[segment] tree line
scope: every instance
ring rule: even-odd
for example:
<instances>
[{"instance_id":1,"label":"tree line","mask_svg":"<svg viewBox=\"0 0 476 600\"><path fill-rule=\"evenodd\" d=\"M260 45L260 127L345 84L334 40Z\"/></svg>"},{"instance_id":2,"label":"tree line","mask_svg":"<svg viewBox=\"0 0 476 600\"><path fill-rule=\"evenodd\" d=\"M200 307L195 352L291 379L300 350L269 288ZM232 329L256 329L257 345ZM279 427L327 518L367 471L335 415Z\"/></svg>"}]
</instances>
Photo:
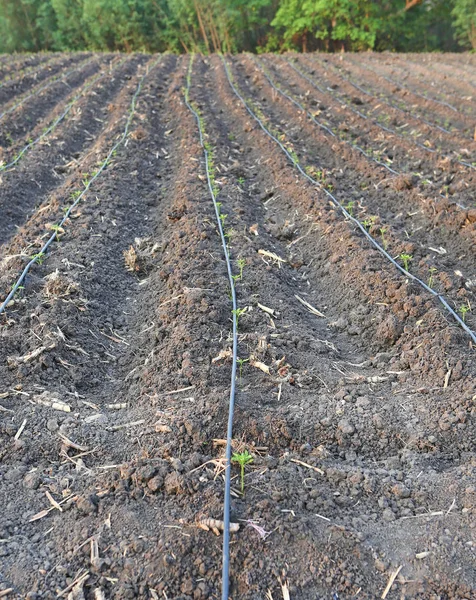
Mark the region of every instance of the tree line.
<instances>
[{"instance_id":1,"label":"tree line","mask_svg":"<svg viewBox=\"0 0 476 600\"><path fill-rule=\"evenodd\" d=\"M476 0L0 0L0 52L71 51L89 50L93 51L198 52L253 52L294 50L301 51L359 51L364 50L412 52L427 51L456 51L464 49L476 49Z\"/></svg>"}]
</instances>

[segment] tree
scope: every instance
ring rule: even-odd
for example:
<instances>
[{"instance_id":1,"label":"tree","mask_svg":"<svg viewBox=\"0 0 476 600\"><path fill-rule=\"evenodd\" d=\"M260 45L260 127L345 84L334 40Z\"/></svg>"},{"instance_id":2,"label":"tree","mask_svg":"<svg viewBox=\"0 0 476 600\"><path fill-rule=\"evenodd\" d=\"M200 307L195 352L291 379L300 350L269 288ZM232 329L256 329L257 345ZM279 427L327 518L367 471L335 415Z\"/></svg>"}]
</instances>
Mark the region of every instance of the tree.
<instances>
[{"instance_id":1,"label":"tree","mask_svg":"<svg viewBox=\"0 0 476 600\"><path fill-rule=\"evenodd\" d=\"M373 48L378 28L378 21L375 4L370 0L282 0L272 24L278 31L282 32L284 48L298 48L305 51L323 47L327 50L341 49L358 50Z\"/></svg>"},{"instance_id":2,"label":"tree","mask_svg":"<svg viewBox=\"0 0 476 600\"><path fill-rule=\"evenodd\" d=\"M454 0L454 7L452 11L452 15L454 19L453 23L455 28L458 39L463 46L470 47L474 50L476 50L476 0Z\"/></svg>"}]
</instances>

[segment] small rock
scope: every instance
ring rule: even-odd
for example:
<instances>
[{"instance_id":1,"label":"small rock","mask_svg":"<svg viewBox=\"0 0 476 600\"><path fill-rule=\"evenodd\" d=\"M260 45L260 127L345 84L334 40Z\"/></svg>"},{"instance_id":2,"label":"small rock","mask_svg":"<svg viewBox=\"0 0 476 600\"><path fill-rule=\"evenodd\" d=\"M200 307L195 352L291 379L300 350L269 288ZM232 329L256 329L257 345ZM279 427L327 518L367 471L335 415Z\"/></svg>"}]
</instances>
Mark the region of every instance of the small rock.
<instances>
[{"instance_id":1,"label":"small rock","mask_svg":"<svg viewBox=\"0 0 476 600\"><path fill-rule=\"evenodd\" d=\"M47 421L47 429L52 432L56 432L59 428L59 425L57 419L52 418Z\"/></svg>"},{"instance_id":2,"label":"small rock","mask_svg":"<svg viewBox=\"0 0 476 600\"><path fill-rule=\"evenodd\" d=\"M382 514L382 516L383 520L389 522L393 521L396 519L395 515L391 509L389 508L385 508Z\"/></svg>"},{"instance_id":3,"label":"small rock","mask_svg":"<svg viewBox=\"0 0 476 600\"><path fill-rule=\"evenodd\" d=\"M41 480L41 479L38 473L34 472L30 473L27 473L24 478L23 481L23 485L28 489L36 490L40 486Z\"/></svg>"},{"instance_id":4,"label":"small rock","mask_svg":"<svg viewBox=\"0 0 476 600\"><path fill-rule=\"evenodd\" d=\"M345 419L342 420L338 422L338 429L345 435L351 435L355 432L355 428L351 422Z\"/></svg>"},{"instance_id":5,"label":"small rock","mask_svg":"<svg viewBox=\"0 0 476 600\"><path fill-rule=\"evenodd\" d=\"M393 486L391 490L394 495L398 498L406 498L410 497L411 493L410 491L405 485L401 484L397 484Z\"/></svg>"},{"instance_id":6,"label":"small rock","mask_svg":"<svg viewBox=\"0 0 476 600\"><path fill-rule=\"evenodd\" d=\"M97 512L99 503L99 498L94 494L86 497L82 496L77 500L76 504L79 511L85 514L93 514Z\"/></svg>"}]
</instances>

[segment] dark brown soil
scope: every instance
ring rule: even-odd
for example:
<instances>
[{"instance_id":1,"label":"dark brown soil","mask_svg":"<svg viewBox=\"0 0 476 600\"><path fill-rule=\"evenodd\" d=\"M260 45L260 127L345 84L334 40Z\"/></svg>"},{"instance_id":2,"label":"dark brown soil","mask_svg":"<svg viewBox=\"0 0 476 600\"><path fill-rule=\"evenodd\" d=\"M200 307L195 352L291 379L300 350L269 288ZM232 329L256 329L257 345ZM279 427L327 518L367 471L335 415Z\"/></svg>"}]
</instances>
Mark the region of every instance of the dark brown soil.
<instances>
[{"instance_id":1,"label":"dark brown soil","mask_svg":"<svg viewBox=\"0 0 476 600\"><path fill-rule=\"evenodd\" d=\"M0 592L14 599L220 599L222 538L197 526L202 520L223 518L223 462L230 380L231 312L226 270L196 124L182 98L189 58L134 55L121 64L118 57L102 57L74 76L68 94L59 86L39 95L34 109L11 113L9 123L18 133L13 147L3 143L2 158L18 151L57 117L72 97L103 69L108 74L79 97L73 113L23 156L14 169L0 174L0 301L5 297L31 255L37 253L75 194L121 136L139 80L146 74L127 139L67 221L42 264L36 264L0 321ZM213 156L232 261L246 261L236 286L239 306L248 310L239 320L239 356L243 361L237 383L233 449L251 451L255 460L246 470L244 495L240 492L239 470L233 465L232 521L242 524L231 540L231 598L247 600L290 598L294 600L380 599L393 573L399 570L387 599L475 599L476 431L476 371L472 341L435 299L398 272L329 201L323 192L304 179L252 118L230 87L220 57L195 58L190 96L201 113ZM460 109L451 136L413 119L411 135L404 137L383 131L370 108L380 102L366 98L361 117L336 99L357 95L339 74L343 61L349 77L370 90L379 84L392 103L404 98L358 64L358 58L299 56L298 65L326 89L319 93L280 57L264 56L260 67L247 55L227 59L238 90L271 130L295 152L303 167L314 168L361 222L373 215L372 235L384 228L390 255L412 254L410 270L437 289L455 309L475 306L475 169L424 151L414 140L449 141L445 154L463 146L472 115ZM414 62L418 67L404 85L432 96L431 80L442 81L437 98L451 103L452 77L444 78L438 62L453 65L453 56L366 56L371 68L395 80ZM263 66L279 87L341 135L329 136L269 85ZM437 124L448 109L412 95L411 112ZM371 160L376 150L391 158L395 176ZM65 71L81 59L75 54L53 58ZM474 82L476 66L464 55L460 66ZM470 309L464 319L474 331L476 318ZM297 296L325 315L310 313ZM378 109L397 119L389 104ZM443 199L444 185L454 188Z\"/></svg>"}]
</instances>

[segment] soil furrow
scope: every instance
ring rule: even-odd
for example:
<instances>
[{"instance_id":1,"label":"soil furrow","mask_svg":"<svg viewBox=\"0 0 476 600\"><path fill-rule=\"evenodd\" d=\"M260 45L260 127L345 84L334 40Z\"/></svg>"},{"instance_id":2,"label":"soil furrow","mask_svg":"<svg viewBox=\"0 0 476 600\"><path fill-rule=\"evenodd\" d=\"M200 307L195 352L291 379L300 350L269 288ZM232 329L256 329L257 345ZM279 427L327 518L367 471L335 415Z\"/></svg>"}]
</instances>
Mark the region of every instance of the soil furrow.
<instances>
[{"instance_id":1,"label":"soil furrow","mask_svg":"<svg viewBox=\"0 0 476 600\"><path fill-rule=\"evenodd\" d=\"M380 228L385 228L386 245L392 257L408 254L413 257L412 271L423 280L429 279L429 268L435 268L443 279L454 277L454 272L459 271L465 274L448 293L458 308L464 301L464 296L471 302L472 294L465 285L476 277L474 269L474 252L476 248L476 234L465 213L455 209L448 213L448 204L443 200L437 202L432 198L425 197L420 193L402 189L401 181L381 175L380 171L359 155L350 154L344 144L334 141L330 147L326 135L293 106L289 100L277 96L275 102L266 102L266 108L260 98L272 98L269 83L248 59L244 64L246 71L240 74L239 84L270 120L271 127L283 134L303 160L307 168L319 173L323 184L332 187L338 197L360 221L378 218L378 225L369 223L369 227L377 234ZM441 256L429 249L443 247L448 251ZM253 87L244 82L253 79ZM259 90L260 99L256 98Z\"/></svg>"},{"instance_id":2,"label":"soil furrow","mask_svg":"<svg viewBox=\"0 0 476 600\"><path fill-rule=\"evenodd\" d=\"M436 110L446 109L472 117L472 104L466 99L456 94L458 84L452 86L448 98L444 92L444 84L439 77L417 63L407 61L405 65L387 65L383 63L377 66L371 61L356 62L354 56L347 61L352 65L358 65L370 70L380 79L384 80L392 90L396 90L398 95L408 100L408 96L415 96L425 101L430 109L436 106ZM435 91L428 93L433 84Z\"/></svg>"},{"instance_id":3,"label":"soil furrow","mask_svg":"<svg viewBox=\"0 0 476 600\"><path fill-rule=\"evenodd\" d=\"M71 73L64 79L58 80L37 95L26 100L14 111L6 114L2 120L2 126L0 134L0 157L4 149L15 145L18 140L33 130L39 121L48 117L52 110L62 105L62 99L74 96L76 91L101 69L107 68L106 64L95 60L89 61Z\"/></svg>"},{"instance_id":4,"label":"soil furrow","mask_svg":"<svg viewBox=\"0 0 476 600\"><path fill-rule=\"evenodd\" d=\"M45 64L42 64L40 69L32 73L28 73L17 81L16 79L9 82L0 89L0 105L2 114L13 102L18 102L22 96L26 96L33 93L44 85L51 79L61 76L61 71L73 68L73 65L87 59L90 53L75 53L75 54L56 56Z\"/></svg>"},{"instance_id":5,"label":"soil furrow","mask_svg":"<svg viewBox=\"0 0 476 600\"><path fill-rule=\"evenodd\" d=\"M389 108L404 115L406 119L413 119L442 134L444 138L457 135L463 140L472 140L474 131L474 120L472 116L461 113L456 113L449 108L434 103L429 100L417 97L409 103L404 90L400 95L399 92L400 88L377 73L372 68L362 63L352 63L352 71L344 69L342 65L336 66L332 60L327 61L338 73L349 76L348 81L354 86L357 78L361 82L358 86L359 90L374 98L378 97L379 102L384 102Z\"/></svg>"},{"instance_id":6,"label":"soil furrow","mask_svg":"<svg viewBox=\"0 0 476 600\"><path fill-rule=\"evenodd\" d=\"M467 103L474 93L474 89L475 85L469 80L465 71L454 67L448 67L439 63L423 62L406 57L403 64L390 62L389 64L392 68L397 67L402 78L411 80L411 85L416 87L420 93L430 89L433 96L440 100L448 101L450 104L455 100L462 100ZM466 110L472 111L472 105L466 105ZM370 64L374 65L376 61L370 60ZM413 76L416 71L418 73L418 77ZM459 95L454 94L456 89ZM422 81L421 77L423 77L423 86Z\"/></svg>"},{"instance_id":7,"label":"soil furrow","mask_svg":"<svg viewBox=\"0 0 476 600\"><path fill-rule=\"evenodd\" d=\"M361 219L379 215L368 227L376 238L383 227L392 252L413 252L410 270L424 275L428 266L438 264L438 272L427 272L442 294L473 303L472 292L452 270L473 269L473 214L434 197L422 177L441 185L466 183L454 196L470 198L475 186L466 169L418 149L413 140L396 138L336 102L335 92L308 93L307 83L281 59L259 57L270 77L335 133L367 150L379 149L408 173L409 185L312 123L296 106L276 92L249 56L228 58L194 57L189 98L200 114L238 297L239 362L232 452L252 454L243 474L233 460L231 521L241 527L231 535L230 598L242 600L289 597L293 600L380 599L392 574L400 569L386 600L472 600L476 586L473 564L476 366L469 337L428 293L390 264L328 195L295 167L297 163L352 204L348 209ZM183 98L189 58L164 55L138 86L145 72L158 58L136 54L81 96L68 118L2 177L0 211L9 210L0 266L1 296L61 218L63 205L78 197L83 181L94 181L70 213L44 261L33 266L24 285L0 319L0 594L7 589L12 600L70 598L210 600L220 598L225 447L231 372L232 318L228 278L197 125ZM95 180L94 171L126 131L127 140ZM244 96L249 110L232 88L235 84ZM83 572L83 583L65 592ZM324 86L338 80L328 72ZM429 261L432 242L437 262ZM66 100L58 96L57 114ZM12 236L15 220L23 226Z\"/></svg>"},{"instance_id":8,"label":"soil furrow","mask_svg":"<svg viewBox=\"0 0 476 600\"><path fill-rule=\"evenodd\" d=\"M41 143L32 148L17 165L14 169L3 174L3 182L0 188L0 206L4 207L0 231L0 239L3 243L2 256L20 251L30 244L37 245L37 236L44 233L44 225L50 221L57 222L61 207L68 203L76 181L80 181L90 170L94 170L97 153L105 142L115 136L128 105L130 89L124 87L125 82L133 82L130 77L137 77L137 67L143 62L144 58L133 56L115 72L95 84L73 107L72 116L63 121L48 138L47 143ZM6 246L6 242L18 226L27 221L20 231L19 242L14 239ZM39 212L32 213L36 207L41 207ZM50 196L55 187L57 192Z\"/></svg>"},{"instance_id":9,"label":"soil furrow","mask_svg":"<svg viewBox=\"0 0 476 600\"><path fill-rule=\"evenodd\" d=\"M271 221L275 223L274 231L281 231L282 235L286 235L285 239L289 239L289 233L284 234L291 229L290 222L295 224L299 217L297 211L297 197L301 196L303 205L301 210L315 218L315 212L310 206L310 198L314 195L312 191L299 191L293 174L288 174L288 170L276 154L271 150L265 150L267 144L260 140L260 130L256 134L253 126L242 111L241 116L237 117L239 110L233 100L227 97L225 82L219 68L214 82L209 86L209 96L218 101L218 105L213 115L213 118L209 118L209 122L216 124L219 117L233 123L231 130L239 143L243 147L240 156L237 160L241 160L241 156L247 157L246 162L256 160L255 164L260 164L258 171L260 180L268 175L270 180L263 182L259 187L268 191L268 194L264 197L269 200L269 190L274 188L277 198L269 203L269 211L276 209L277 213ZM327 289L327 294L329 294L329 290L333 290L333 301L328 297L313 297L308 300L319 308L325 307L325 310L330 310L329 320L337 318L338 321L344 315L355 314L359 312L359 297L354 287L350 293L340 289L342 285L342 269L347 269L347 265L343 265L339 263L340 268L335 266L337 263L332 263L334 266L326 265L326 261L322 262L317 258L322 250L327 257L331 253L333 245L342 247L345 243L342 236L344 229L337 223L333 223L332 228L338 230L334 232L329 232L329 221L322 215L327 212L324 207L319 213L319 217L316 225L318 231L323 232L317 237L308 231L308 223L293 233L297 239L302 235L307 234L306 241L302 241L297 247L300 248L299 259L296 263L303 262L305 266L303 270L306 272L306 278L312 283L310 288L312 291L315 285L322 290L323 280ZM336 460L340 452L346 454L345 446L346 446L345 436L339 440L339 430L337 427L337 438L334 438L334 446L331 438L327 437L330 432L323 427L318 417L317 413L312 417L308 417L307 424L308 429L304 429L303 438L310 444L311 448L320 441L327 440L323 443L326 448L335 453L333 456ZM329 389L325 390L321 384L320 389L320 410L324 411L321 414L329 415L328 408L333 415L332 402L330 406L328 405L330 398L338 398L339 394L336 388L339 386L345 386L348 379L346 372L345 361L336 361L338 366L340 366L343 379L334 387L335 383L331 380L328 383ZM371 427L366 428L364 424L364 430L360 430L361 439L365 439L367 441L358 448L354 447L357 454L361 459L369 453L369 459L372 453L370 449L375 444L380 444L381 440L375 439L371 431ZM420 389L421 383L417 385L418 377L416 370L412 369L412 373L405 381L410 387L406 389ZM388 510L385 510L385 515L382 515L376 519L375 529L374 534L377 530L381 532L385 527L384 523L386 518L390 518L390 514ZM378 273L373 270L362 276L369 284L374 294L378 288L375 284L375 278L373 282L368 281L373 278ZM403 519L399 521L399 528L392 533L400 538L406 535L404 531L409 531L405 526L405 522ZM303 397L301 405L293 398L292 406L296 405L301 406L305 414L307 412L304 406L308 407L312 406L314 410L320 411L314 403L306 404ZM354 271L352 276L353 286L358 286L359 277L357 263L353 264ZM353 455L349 453L350 463L341 462L337 470L344 468L352 472L352 461ZM250 190L251 194L251 198L241 204L243 207L247 206L252 202L252 198L259 197L253 185ZM458 445L456 437L452 437L451 441L448 439L448 446L444 443L440 448L443 453L441 457L444 461L443 455L446 448L454 444ZM360 264L369 264L370 260L370 255L367 261L364 257L368 252L362 248L359 253L360 259ZM293 430L292 418L287 417L287 425L293 439L296 435ZM292 339L299 343L302 338L299 335L299 326L295 324L295 318L293 318L293 335L295 325L298 334ZM378 395L386 397L384 393L369 389L375 386L369 385L365 393ZM435 411L436 405L433 405L430 410L431 416L427 424L431 429L430 421L436 417ZM403 393L398 384L394 387L395 399L398 404L399 393ZM295 353L292 349L290 355L296 362L297 370L299 373L299 360L296 356L299 352ZM347 404L345 413L351 420L352 424L359 420L355 415L349 416ZM374 400L370 399L370 405L376 407L380 404L380 400L376 396ZM371 311L366 315L371 322L375 317L374 309L369 307ZM250 173L249 164L241 165L244 173ZM398 429L398 416L395 422L393 415L387 422L395 424ZM312 364L310 356L307 356L303 362L306 365ZM290 194L291 200L289 208L285 205L290 201L285 197L286 191ZM339 340L342 345L343 339L347 337L347 344L350 336L341 335ZM348 247L346 250L347 260L349 260L349 255L352 251ZM310 511L315 510L316 506L310 501ZM313 597L311 592L307 597L301 590L302 598ZM454 482L457 478L457 469L452 476ZM286 306L288 313L291 302L288 299ZM229 109L224 111L221 106L223 102ZM393 370L393 364L391 358L389 370ZM327 424L326 417L321 417L322 422ZM220 90L219 98L216 98L216 90ZM393 436L390 432L387 439L393 439ZM251 401L249 406L256 406L255 402ZM370 362L370 364L378 365L378 358L374 363ZM421 417L421 405L417 411ZM347 512L344 508L342 512L347 514L347 518L350 518ZM422 456L426 453L421 445ZM359 358L359 354L355 351L353 355ZM372 421L371 417L366 420L367 424ZM416 379L413 384L410 382L414 376ZM345 327L339 331L344 335ZM446 501L449 505L452 499L448 498ZM386 503L379 503L380 509ZM412 331L411 336L416 335L416 331ZM323 488L330 483L328 479ZM314 335L310 336L311 340L315 340ZM467 361L467 368L471 369L470 365ZM390 456L392 454L392 450L388 448ZM380 272L378 272L380 277L385 276ZM243 320L244 327L246 327L246 320ZM348 334L352 335L351 330L347 330ZM331 483L330 488L328 493L331 493L332 487ZM336 298L341 298L341 301L335 301ZM328 309L328 303L333 307ZM428 353L426 353L424 358L428 358ZM289 493L289 488L287 488L286 495ZM360 330L358 336L363 335ZM311 397L313 385L311 383ZM346 505L344 499L342 506ZM257 387L252 385L252 390ZM325 392L330 392L329 397ZM409 513L404 513L400 518ZM258 226L258 232L262 228ZM312 264L306 265L306 261ZM401 422L400 427L405 426ZM395 456L395 449L392 455ZM254 184L254 180L249 183ZM433 310L429 310L433 315ZM253 322L254 330L256 326ZM463 356L465 352L462 348ZM361 388L360 393L364 393ZM444 413L440 415L440 420ZM314 438L314 433L318 434ZM452 577L447 572L447 576ZM327 246L324 250L323 245ZM260 281L264 280L261 276ZM317 591L314 587L313 592ZM272 307L277 304L271 304ZM345 516L342 521L345 522ZM468 569L465 574L468 575ZM373 376L369 373L370 378ZM210 101L212 105L215 103ZM287 185L283 184L287 181ZM272 297L276 298L276 294ZM300 319L296 319L298 323ZM407 345L403 342L403 346ZM375 424L375 416L373 421ZM306 509L302 512L306 513ZM374 536L369 534L371 538ZM395 404L395 409L398 410ZM394 510L394 507L389 509ZM299 344L297 348L299 351ZM323 370L320 372L327 372ZM408 421L406 425L408 428ZM299 418L296 425L300 420Z\"/></svg>"},{"instance_id":10,"label":"soil furrow","mask_svg":"<svg viewBox=\"0 0 476 600\"><path fill-rule=\"evenodd\" d=\"M473 196L469 185L465 185L466 169L457 168L456 173L462 172L463 182L439 168L435 170L435 158L432 153L420 152L411 141L374 121L359 111L353 109L338 96L333 96L292 63L271 61L266 57L266 65L273 64L273 75L282 85L287 86L299 95L300 102L305 104L309 112L316 115L318 121L322 119L321 114L325 115L327 126L331 128L336 138L355 146L358 152L367 156L369 160L386 167L389 172L397 175L401 173L408 174L413 182L412 188L417 180L421 188L430 192L435 184L440 196L447 197L449 189L448 180L452 182L451 193L454 199L467 204L473 204ZM323 97L325 104L315 99L314 93L310 94L309 84ZM330 99L339 101L340 107L328 106L326 101ZM389 147L388 133L400 141ZM408 165L409 152L415 161L417 156L423 157L416 163ZM464 194L456 192L458 183ZM365 149L363 153L361 146Z\"/></svg>"},{"instance_id":11,"label":"soil furrow","mask_svg":"<svg viewBox=\"0 0 476 600\"><path fill-rule=\"evenodd\" d=\"M26 56L19 59L11 55L7 55L8 60L4 60L0 69L0 89L8 81L15 79L17 79L22 76L28 71L38 69L52 59L51 56L46 54L33 54L35 55Z\"/></svg>"},{"instance_id":12,"label":"soil furrow","mask_svg":"<svg viewBox=\"0 0 476 600\"><path fill-rule=\"evenodd\" d=\"M417 117L408 115L404 110L399 107L392 106L379 98L374 94L365 90L359 86L359 91L369 98L368 102L355 95L355 84L339 70L332 71L324 68L324 77L331 80L331 87L335 88L341 86L349 102L359 105L361 110L366 106L365 110L367 114L381 121L385 125L391 125L399 130L407 135L415 141L422 140L418 142L428 148L428 152L436 153L446 156L449 149L456 161L472 170L476 169L471 163L474 154L472 142L466 138L462 138L458 131L447 134L431 124L425 124ZM315 68L317 62L309 61L307 56L299 57L308 68ZM418 123L409 129L409 117ZM388 105L388 109L381 110L384 105ZM332 78L334 72L337 80ZM317 75L322 78L322 73ZM399 116L403 114L405 119ZM370 106L365 105L369 102Z\"/></svg>"},{"instance_id":13,"label":"soil furrow","mask_svg":"<svg viewBox=\"0 0 476 600\"><path fill-rule=\"evenodd\" d=\"M334 121L340 135L350 133L358 144L363 144L365 148L372 147L378 159L389 163L397 170L416 176L426 185L434 182L439 189L439 193L445 196L449 195L463 204L472 205L473 195L466 181L468 169L465 165L459 165L457 161L442 157L412 138L406 137L353 107L341 97L337 91L329 87L322 87L327 84L316 78L315 71L305 69L301 63L295 64L290 62L272 61L276 68L287 76L286 81L292 86L296 80L298 87L305 90L305 99L312 93L308 101L312 103L312 109L319 115L324 114L326 119ZM341 106L333 107L335 101ZM319 100L312 98L317 93Z\"/></svg>"}]
</instances>

